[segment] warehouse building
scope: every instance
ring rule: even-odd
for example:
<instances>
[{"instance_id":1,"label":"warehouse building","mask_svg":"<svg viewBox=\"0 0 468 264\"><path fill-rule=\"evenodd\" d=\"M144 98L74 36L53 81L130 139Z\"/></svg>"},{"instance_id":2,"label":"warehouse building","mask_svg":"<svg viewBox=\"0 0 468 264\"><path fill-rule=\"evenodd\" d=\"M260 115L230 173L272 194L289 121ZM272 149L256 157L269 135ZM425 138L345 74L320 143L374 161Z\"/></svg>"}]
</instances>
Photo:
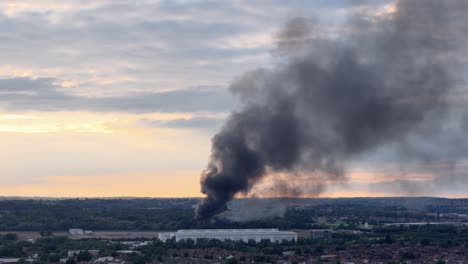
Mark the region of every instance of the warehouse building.
<instances>
[{"instance_id":1,"label":"warehouse building","mask_svg":"<svg viewBox=\"0 0 468 264\"><path fill-rule=\"evenodd\" d=\"M229 240L236 241L242 241L247 242L251 240L258 242L264 240L268 240L274 242L280 242L284 240L291 241L297 240L297 233L290 231L281 231L277 229L191 229L189 230L178 230L177 232L167 233L159 233L158 238L163 241L174 238L178 241L190 239L195 241L199 239L215 239L223 241Z\"/></svg>"}]
</instances>

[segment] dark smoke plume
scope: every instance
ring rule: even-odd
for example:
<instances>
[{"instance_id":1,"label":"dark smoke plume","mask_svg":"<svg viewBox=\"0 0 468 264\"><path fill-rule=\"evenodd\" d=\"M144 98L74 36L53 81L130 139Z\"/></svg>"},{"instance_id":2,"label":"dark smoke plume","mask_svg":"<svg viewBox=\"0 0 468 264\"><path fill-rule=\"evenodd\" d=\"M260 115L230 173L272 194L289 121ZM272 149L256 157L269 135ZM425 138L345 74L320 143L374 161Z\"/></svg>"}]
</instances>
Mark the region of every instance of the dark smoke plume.
<instances>
[{"instance_id":1,"label":"dark smoke plume","mask_svg":"<svg viewBox=\"0 0 468 264\"><path fill-rule=\"evenodd\" d=\"M327 37L328 32L305 19L293 19L277 37L278 43L275 53L279 63L269 69L260 69L246 74L233 83L229 89L241 100L242 106L240 111L232 113L220 132L212 140L212 156L207 168L203 173L201 181L202 192L207 195L196 208L196 218L207 219L226 210L227 204L237 194L248 194L253 186L269 174L280 173L290 174L290 181L295 182L295 175L310 174L317 183L342 179L345 174L347 161L389 143L402 142L410 134L423 133L423 128L439 126L449 108L449 92L454 89L458 71L456 60L458 52L466 46L468 0L410 0L395 2L395 8L382 12L365 14L361 12L350 16L345 32L333 37Z\"/></svg>"}]
</instances>

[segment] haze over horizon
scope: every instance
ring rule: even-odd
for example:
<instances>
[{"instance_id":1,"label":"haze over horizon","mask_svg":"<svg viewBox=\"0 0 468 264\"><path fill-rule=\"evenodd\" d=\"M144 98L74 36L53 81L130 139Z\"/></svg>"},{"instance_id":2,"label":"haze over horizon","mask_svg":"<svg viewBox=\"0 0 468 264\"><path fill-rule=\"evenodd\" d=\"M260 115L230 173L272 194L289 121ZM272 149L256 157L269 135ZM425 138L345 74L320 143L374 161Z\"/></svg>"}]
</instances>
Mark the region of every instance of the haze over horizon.
<instances>
[{"instance_id":1,"label":"haze over horizon","mask_svg":"<svg viewBox=\"0 0 468 264\"><path fill-rule=\"evenodd\" d=\"M340 1L336 0L300 1L186 1L110 1L71 0L15 1L5 0L0 3L0 139L3 148L0 152L0 196L49 197L202 197L200 190L200 173L205 169L211 151L211 139L232 111L238 110L239 102L227 91L230 84L244 73L259 68L270 69L271 65L282 62L276 46L278 33L290 19L299 16L326 29L322 32L336 38L349 31L347 17L352 13L366 21L394 13L394 1ZM400 160L394 157L399 154L394 145L389 144L354 158L349 166L348 179L326 182L320 197L384 197L393 196L468 197L468 150L466 142L449 142L458 145L458 151L449 152L426 145L424 151L440 152L433 158ZM462 124L450 124L468 130L467 80L460 77L457 81L457 116L464 116ZM460 67L468 69L467 52L455 56ZM316 197L312 192L301 193L300 197ZM257 192L257 196L272 196L267 192Z\"/></svg>"}]
</instances>

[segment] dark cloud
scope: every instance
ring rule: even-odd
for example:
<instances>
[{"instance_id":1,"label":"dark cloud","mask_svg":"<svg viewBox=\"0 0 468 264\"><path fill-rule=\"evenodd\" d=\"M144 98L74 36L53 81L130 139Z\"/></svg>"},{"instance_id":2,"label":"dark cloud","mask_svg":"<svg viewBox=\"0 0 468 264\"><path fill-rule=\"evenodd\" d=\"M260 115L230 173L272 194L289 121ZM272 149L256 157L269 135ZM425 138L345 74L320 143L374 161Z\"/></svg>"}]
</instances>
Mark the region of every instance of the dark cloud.
<instances>
[{"instance_id":1,"label":"dark cloud","mask_svg":"<svg viewBox=\"0 0 468 264\"><path fill-rule=\"evenodd\" d=\"M412 137L411 143L420 146L437 143L432 141L434 133L428 132L445 126L447 117L452 108L449 98L455 86L456 76L465 70L452 61L453 54L466 52L468 2L460 0L441 1L435 0L397 1L396 13L370 15L364 18L359 11L349 18L348 32L336 38L327 38L321 31L320 25L309 26L310 21L292 20L279 35L280 64L246 74L231 85L232 92L240 98L243 105L239 111L233 113L212 141L212 152L207 169L203 173L201 183L202 191L207 197L196 207L196 216L201 219L207 219L226 210L228 201L238 194L246 194L261 180L273 172L289 173L288 183L295 182L298 172L309 172L318 186L330 181L339 181L344 178L348 163L362 155L390 144L404 145ZM455 127L455 132L449 129L441 136L447 138L460 131ZM290 189L301 184L290 184L282 192L293 193ZM452 146L438 145L439 149L447 147L447 152L453 151ZM420 148L422 158L426 154L424 148ZM439 179L452 180L446 177Z\"/></svg>"},{"instance_id":2,"label":"dark cloud","mask_svg":"<svg viewBox=\"0 0 468 264\"><path fill-rule=\"evenodd\" d=\"M56 79L46 78L31 79L29 78L12 78L8 79L0 79L0 106L6 109L23 111L25 110L48 111L83 110L88 111L110 111L140 113L161 112L208 112L212 111L219 112L228 111L234 104L233 100L230 95L220 88L207 88L199 87L190 89L170 91L157 93L135 93L117 97L84 97L71 95L66 93L66 89L54 83Z\"/></svg>"}]
</instances>

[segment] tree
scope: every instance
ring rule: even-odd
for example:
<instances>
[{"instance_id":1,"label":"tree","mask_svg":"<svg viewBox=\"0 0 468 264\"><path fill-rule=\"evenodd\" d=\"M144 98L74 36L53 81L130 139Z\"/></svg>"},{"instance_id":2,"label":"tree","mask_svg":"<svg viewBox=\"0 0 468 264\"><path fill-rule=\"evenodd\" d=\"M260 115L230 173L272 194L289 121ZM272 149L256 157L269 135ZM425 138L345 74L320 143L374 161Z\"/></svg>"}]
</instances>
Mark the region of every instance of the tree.
<instances>
[{"instance_id":1,"label":"tree","mask_svg":"<svg viewBox=\"0 0 468 264\"><path fill-rule=\"evenodd\" d=\"M76 260L73 258L69 258L68 260L67 258L66 264L76 264Z\"/></svg>"},{"instance_id":2,"label":"tree","mask_svg":"<svg viewBox=\"0 0 468 264\"><path fill-rule=\"evenodd\" d=\"M78 263L79 262L84 261L88 261L92 260L92 255L88 252L90 251L80 251L80 252L77 256Z\"/></svg>"},{"instance_id":3,"label":"tree","mask_svg":"<svg viewBox=\"0 0 468 264\"><path fill-rule=\"evenodd\" d=\"M402 256L403 259L415 259L416 257L414 253L410 251L406 251L404 252L403 252L401 256Z\"/></svg>"},{"instance_id":4,"label":"tree","mask_svg":"<svg viewBox=\"0 0 468 264\"><path fill-rule=\"evenodd\" d=\"M5 236L5 238L6 240L15 241L17 240L17 235L13 233L7 233Z\"/></svg>"},{"instance_id":5,"label":"tree","mask_svg":"<svg viewBox=\"0 0 468 264\"><path fill-rule=\"evenodd\" d=\"M384 242L384 243L391 244L394 242L394 241L388 233L385 237Z\"/></svg>"},{"instance_id":6,"label":"tree","mask_svg":"<svg viewBox=\"0 0 468 264\"><path fill-rule=\"evenodd\" d=\"M147 262L143 256L138 255L134 257L132 261L133 264L143 264L147 263Z\"/></svg>"},{"instance_id":7,"label":"tree","mask_svg":"<svg viewBox=\"0 0 468 264\"><path fill-rule=\"evenodd\" d=\"M50 260L48 261L53 263L56 262L60 262L60 255L56 254L50 254L48 260Z\"/></svg>"},{"instance_id":8,"label":"tree","mask_svg":"<svg viewBox=\"0 0 468 264\"><path fill-rule=\"evenodd\" d=\"M228 259L225 261L225 264L238 264L238 262L236 258L233 257Z\"/></svg>"},{"instance_id":9,"label":"tree","mask_svg":"<svg viewBox=\"0 0 468 264\"><path fill-rule=\"evenodd\" d=\"M257 255L253 257L253 260L256 262L263 262L265 261L265 257L261 255Z\"/></svg>"},{"instance_id":10,"label":"tree","mask_svg":"<svg viewBox=\"0 0 468 264\"><path fill-rule=\"evenodd\" d=\"M1 246L0 247L0 257L19 257L17 258L24 256L24 254L22 251L22 249L18 244L14 243L7 243Z\"/></svg>"},{"instance_id":11,"label":"tree","mask_svg":"<svg viewBox=\"0 0 468 264\"><path fill-rule=\"evenodd\" d=\"M431 244L431 240L427 238L423 238L420 243L422 244L420 245L427 246Z\"/></svg>"}]
</instances>

